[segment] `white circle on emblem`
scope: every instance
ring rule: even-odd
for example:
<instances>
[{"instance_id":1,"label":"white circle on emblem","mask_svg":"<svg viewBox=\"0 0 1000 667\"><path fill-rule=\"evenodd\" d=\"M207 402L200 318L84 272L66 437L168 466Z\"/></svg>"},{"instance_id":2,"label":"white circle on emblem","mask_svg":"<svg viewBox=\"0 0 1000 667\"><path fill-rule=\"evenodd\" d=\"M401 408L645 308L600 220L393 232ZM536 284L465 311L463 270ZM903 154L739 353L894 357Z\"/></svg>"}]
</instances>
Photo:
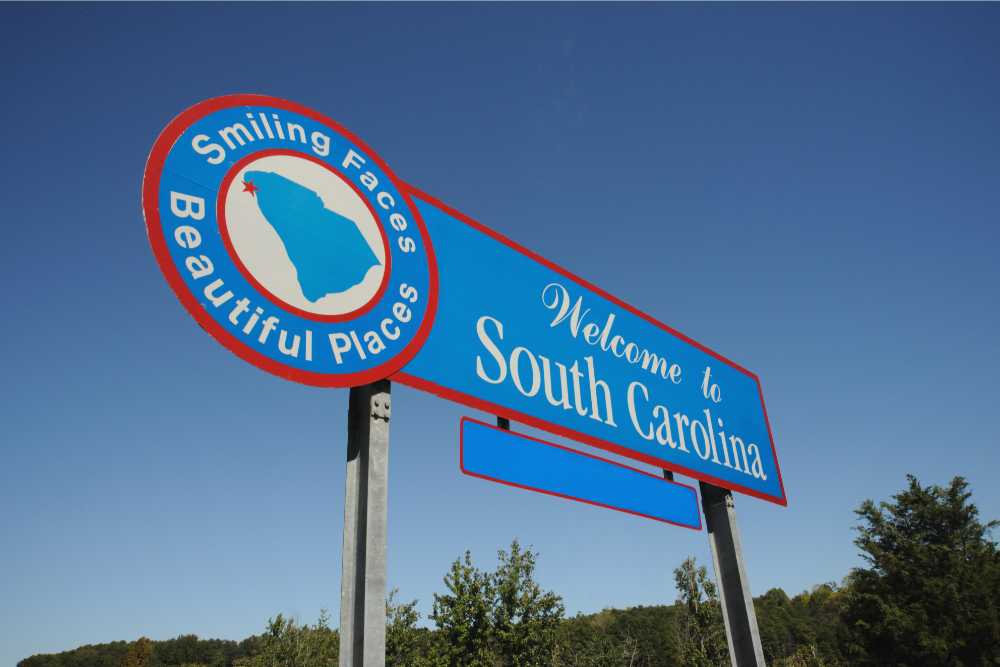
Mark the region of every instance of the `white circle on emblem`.
<instances>
[{"instance_id":1,"label":"white circle on emblem","mask_svg":"<svg viewBox=\"0 0 1000 667\"><path fill-rule=\"evenodd\" d=\"M361 310L374 301L383 288L389 269L386 239L369 205L337 172L323 163L305 155L287 154L268 154L241 162L229 176L220 207L220 229L227 246L246 276L283 304L307 316L334 318Z\"/></svg>"}]
</instances>

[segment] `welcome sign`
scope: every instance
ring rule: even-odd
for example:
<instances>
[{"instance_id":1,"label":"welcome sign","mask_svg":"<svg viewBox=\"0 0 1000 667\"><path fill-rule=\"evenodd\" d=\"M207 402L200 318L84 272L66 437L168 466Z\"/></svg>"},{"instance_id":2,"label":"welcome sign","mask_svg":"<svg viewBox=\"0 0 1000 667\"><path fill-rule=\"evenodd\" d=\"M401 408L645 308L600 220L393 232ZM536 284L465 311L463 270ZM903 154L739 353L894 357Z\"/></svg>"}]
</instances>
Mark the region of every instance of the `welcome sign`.
<instances>
[{"instance_id":1,"label":"welcome sign","mask_svg":"<svg viewBox=\"0 0 1000 667\"><path fill-rule=\"evenodd\" d=\"M253 95L236 95L201 102L171 122L157 141L147 166L143 189L144 209L151 244L169 283L192 315L223 344L249 362L288 379L321 386L353 386L385 377L610 451L783 505L786 499L759 380L754 374L395 177L384 162L354 135L320 114L285 100Z\"/></svg>"},{"instance_id":2,"label":"welcome sign","mask_svg":"<svg viewBox=\"0 0 1000 667\"><path fill-rule=\"evenodd\" d=\"M418 353L394 379L463 403L587 443L615 453L689 475L717 485L785 504L785 496L759 381L754 374L427 195L410 188L434 245L441 285L434 327Z\"/></svg>"}]
</instances>

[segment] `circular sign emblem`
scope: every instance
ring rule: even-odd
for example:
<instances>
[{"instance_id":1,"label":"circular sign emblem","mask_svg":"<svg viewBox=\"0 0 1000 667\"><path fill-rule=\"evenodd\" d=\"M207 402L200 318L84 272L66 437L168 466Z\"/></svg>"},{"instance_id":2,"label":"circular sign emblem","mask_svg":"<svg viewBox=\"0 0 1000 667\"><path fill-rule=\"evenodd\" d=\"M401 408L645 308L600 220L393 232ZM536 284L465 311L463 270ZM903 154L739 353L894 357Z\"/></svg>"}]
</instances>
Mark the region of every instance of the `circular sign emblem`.
<instances>
[{"instance_id":1,"label":"circular sign emblem","mask_svg":"<svg viewBox=\"0 0 1000 667\"><path fill-rule=\"evenodd\" d=\"M238 356L272 373L302 383L325 386L356 386L389 376L411 360L429 333L437 304L437 272L433 251L424 223L404 187L370 148L332 120L292 102L259 95L234 95L202 101L173 120L157 139L146 167L143 188L143 208L150 241L161 268L181 302L204 328Z\"/></svg>"}]
</instances>

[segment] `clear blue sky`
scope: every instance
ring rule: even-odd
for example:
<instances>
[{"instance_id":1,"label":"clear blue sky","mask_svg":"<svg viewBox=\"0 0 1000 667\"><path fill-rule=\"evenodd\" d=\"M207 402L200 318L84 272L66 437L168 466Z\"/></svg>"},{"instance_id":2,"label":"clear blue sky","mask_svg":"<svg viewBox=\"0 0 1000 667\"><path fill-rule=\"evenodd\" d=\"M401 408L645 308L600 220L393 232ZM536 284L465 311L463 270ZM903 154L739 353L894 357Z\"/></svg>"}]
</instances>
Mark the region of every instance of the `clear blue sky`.
<instances>
[{"instance_id":1,"label":"clear blue sky","mask_svg":"<svg viewBox=\"0 0 1000 667\"><path fill-rule=\"evenodd\" d=\"M985 517L1000 517L998 290L1000 283L1000 7L993 5L564 5L4 6L0 10L3 267L0 425L0 664L93 642L186 634L238 639L259 631L277 611L313 621L323 606L338 614L347 391L303 387L267 375L233 356L197 327L172 294L154 262L139 209L142 168L156 135L173 115L205 97L251 91L289 98L328 114L364 138L405 179L759 373L762 379L790 503L787 509L742 496L736 499L753 592L780 586L790 593L842 577L860 561L853 543L854 509L866 498L884 499L901 488L909 471L928 484L964 474ZM563 595L569 612L673 602L672 569L689 554L710 565L705 534L461 477L457 463L457 420L469 410L398 385L393 393L389 583L427 612L449 563L466 549L486 568L514 536L540 551L539 580Z\"/></svg>"}]
</instances>

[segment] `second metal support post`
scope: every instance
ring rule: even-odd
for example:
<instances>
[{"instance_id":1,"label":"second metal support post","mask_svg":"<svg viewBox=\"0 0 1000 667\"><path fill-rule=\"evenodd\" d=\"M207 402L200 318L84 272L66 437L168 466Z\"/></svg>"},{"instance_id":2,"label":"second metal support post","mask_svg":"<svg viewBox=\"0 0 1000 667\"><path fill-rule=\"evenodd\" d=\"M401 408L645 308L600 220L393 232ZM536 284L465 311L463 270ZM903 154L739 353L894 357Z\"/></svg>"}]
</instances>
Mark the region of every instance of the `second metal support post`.
<instances>
[{"instance_id":1,"label":"second metal support post","mask_svg":"<svg viewBox=\"0 0 1000 667\"><path fill-rule=\"evenodd\" d=\"M348 422L347 464L342 562L340 632L340 667L385 667L385 606L386 584L388 462L389 426L391 410L389 381L385 380L350 389Z\"/></svg>"},{"instance_id":2,"label":"second metal support post","mask_svg":"<svg viewBox=\"0 0 1000 667\"><path fill-rule=\"evenodd\" d=\"M732 665L736 667L765 667L760 637L742 551L742 547L736 520L732 491L699 481L702 503L713 561L719 587L720 598Z\"/></svg>"}]
</instances>

